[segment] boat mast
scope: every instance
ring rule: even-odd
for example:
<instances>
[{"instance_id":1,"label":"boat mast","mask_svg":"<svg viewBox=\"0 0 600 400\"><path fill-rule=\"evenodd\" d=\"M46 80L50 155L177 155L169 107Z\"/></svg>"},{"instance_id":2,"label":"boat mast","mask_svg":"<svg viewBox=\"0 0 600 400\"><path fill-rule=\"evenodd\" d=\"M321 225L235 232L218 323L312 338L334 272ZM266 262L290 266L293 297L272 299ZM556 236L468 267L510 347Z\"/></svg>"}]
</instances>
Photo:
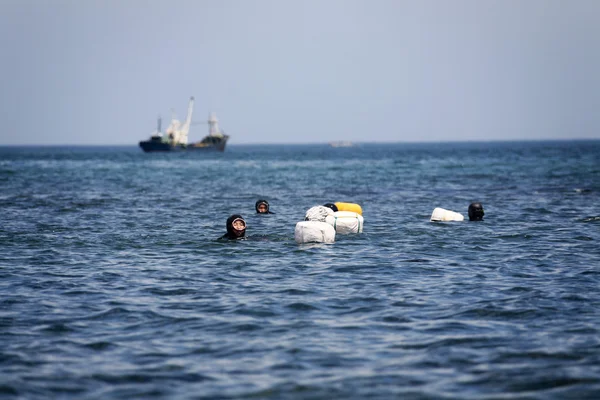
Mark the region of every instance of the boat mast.
<instances>
[{"instance_id":1,"label":"boat mast","mask_svg":"<svg viewBox=\"0 0 600 400\"><path fill-rule=\"evenodd\" d=\"M192 117L194 101L194 96L190 97L186 119L180 131L180 143L187 144L188 142L188 135Z\"/></svg>"},{"instance_id":2,"label":"boat mast","mask_svg":"<svg viewBox=\"0 0 600 400\"><path fill-rule=\"evenodd\" d=\"M212 136L219 136L220 133L218 125L218 120L215 113L213 112L209 114L208 125L209 123L209 135Z\"/></svg>"},{"instance_id":3,"label":"boat mast","mask_svg":"<svg viewBox=\"0 0 600 400\"><path fill-rule=\"evenodd\" d=\"M171 112L171 120L170 124L166 130L166 133L170 144L175 145L179 143L179 135L180 121L178 121L175 112L175 111L172 107Z\"/></svg>"}]
</instances>

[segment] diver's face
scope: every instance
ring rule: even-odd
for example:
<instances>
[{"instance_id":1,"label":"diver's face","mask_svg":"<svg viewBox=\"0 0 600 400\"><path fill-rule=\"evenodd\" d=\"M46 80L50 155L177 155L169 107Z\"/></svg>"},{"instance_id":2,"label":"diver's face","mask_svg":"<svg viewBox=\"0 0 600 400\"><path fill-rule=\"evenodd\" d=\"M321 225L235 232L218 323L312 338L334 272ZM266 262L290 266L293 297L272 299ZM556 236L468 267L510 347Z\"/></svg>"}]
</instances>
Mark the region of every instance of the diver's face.
<instances>
[{"instance_id":1,"label":"diver's face","mask_svg":"<svg viewBox=\"0 0 600 400\"><path fill-rule=\"evenodd\" d=\"M237 219L232 222L232 226L235 234L239 236L240 235L242 234L246 227L246 225L244 221L240 219Z\"/></svg>"},{"instance_id":2,"label":"diver's face","mask_svg":"<svg viewBox=\"0 0 600 400\"><path fill-rule=\"evenodd\" d=\"M260 213L267 213L268 209L266 205L267 204L262 203L258 205L257 211Z\"/></svg>"},{"instance_id":3,"label":"diver's face","mask_svg":"<svg viewBox=\"0 0 600 400\"><path fill-rule=\"evenodd\" d=\"M481 221L483 218L484 214L484 210L481 208L474 208L470 210L469 211L469 216L470 220L475 221Z\"/></svg>"}]
</instances>

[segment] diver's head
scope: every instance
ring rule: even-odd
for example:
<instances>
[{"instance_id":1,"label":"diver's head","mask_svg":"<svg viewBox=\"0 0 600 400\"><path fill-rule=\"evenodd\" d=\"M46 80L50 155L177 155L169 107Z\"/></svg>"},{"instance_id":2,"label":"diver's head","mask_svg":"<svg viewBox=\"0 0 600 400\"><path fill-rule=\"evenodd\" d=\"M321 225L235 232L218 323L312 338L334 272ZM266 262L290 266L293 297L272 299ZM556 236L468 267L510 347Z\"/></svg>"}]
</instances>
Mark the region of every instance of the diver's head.
<instances>
[{"instance_id":1,"label":"diver's head","mask_svg":"<svg viewBox=\"0 0 600 400\"><path fill-rule=\"evenodd\" d=\"M259 200L257 200L255 204L255 208L257 213L269 213L269 204L267 200L261 199Z\"/></svg>"},{"instance_id":2,"label":"diver's head","mask_svg":"<svg viewBox=\"0 0 600 400\"><path fill-rule=\"evenodd\" d=\"M234 214L228 218L226 223L227 231L230 236L239 237L244 237L246 229L246 223L242 216L238 214Z\"/></svg>"},{"instance_id":3,"label":"diver's head","mask_svg":"<svg viewBox=\"0 0 600 400\"><path fill-rule=\"evenodd\" d=\"M339 211L338 210L337 206L335 204L331 203L327 203L322 206L327 207L331 209L335 212Z\"/></svg>"},{"instance_id":4,"label":"diver's head","mask_svg":"<svg viewBox=\"0 0 600 400\"><path fill-rule=\"evenodd\" d=\"M479 221L483 220L484 212L484 210L482 204L478 202L474 202L469 205L468 212L469 220L472 221Z\"/></svg>"}]
</instances>

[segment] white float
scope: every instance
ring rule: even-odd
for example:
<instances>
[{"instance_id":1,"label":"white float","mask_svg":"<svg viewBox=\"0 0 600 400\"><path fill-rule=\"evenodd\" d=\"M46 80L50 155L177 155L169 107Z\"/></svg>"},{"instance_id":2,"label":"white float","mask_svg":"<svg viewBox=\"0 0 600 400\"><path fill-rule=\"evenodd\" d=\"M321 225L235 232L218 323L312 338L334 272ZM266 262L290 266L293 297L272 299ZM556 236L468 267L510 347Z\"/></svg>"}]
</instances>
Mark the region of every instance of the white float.
<instances>
[{"instance_id":1,"label":"white float","mask_svg":"<svg viewBox=\"0 0 600 400\"><path fill-rule=\"evenodd\" d=\"M338 211L331 214L326 217L326 222L333 226L337 234L363 233L364 218L359 213L350 211Z\"/></svg>"},{"instance_id":2,"label":"white float","mask_svg":"<svg viewBox=\"0 0 600 400\"><path fill-rule=\"evenodd\" d=\"M442 222L459 221L463 221L464 217L462 214L452 211L437 207L439 208L434 209L430 219L431 222Z\"/></svg>"},{"instance_id":3,"label":"white float","mask_svg":"<svg viewBox=\"0 0 600 400\"><path fill-rule=\"evenodd\" d=\"M335 243L335 230L332 225L325 222L315 221L301 221L296 224L294 236L295 236L295 241L300 244L305 243Z\"/></svg>"},{"instance_id":4,"label":"white float","mask_svg":"<svg viewBox=\"0 0 600 400\"><path fill-rule=\"evenodd\" d=\"M321 206L316 206L311 208L306 212L305 217L305 221L314 221L325 222L327 217L328 216L333 214L334 212L333 210L327 207Z\"/></svg>"}]
</instances>

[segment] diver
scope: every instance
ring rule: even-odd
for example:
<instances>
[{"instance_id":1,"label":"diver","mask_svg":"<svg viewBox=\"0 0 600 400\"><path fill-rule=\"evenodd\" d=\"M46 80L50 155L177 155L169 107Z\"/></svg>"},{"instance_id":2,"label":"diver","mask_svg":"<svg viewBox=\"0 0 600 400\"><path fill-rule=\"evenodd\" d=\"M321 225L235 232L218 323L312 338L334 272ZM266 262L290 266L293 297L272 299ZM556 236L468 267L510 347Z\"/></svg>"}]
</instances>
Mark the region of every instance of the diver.
<instances>
[{"instance_id":1,"label":"diver","mask_svg":"<svg viewBox=\"0 0 600 400\"><path fill-rule=\"evenodd\" d=\"M218 239L226 239L231 240L244 239L246 238L245 234L246 230L246 223L242 216L238 214L234 214L229 217L226 222L227 233Z\"/></svg>"},{"instance_id":2,"label":"diver","mask_svg":"<svg viewBox=\"0 0 600 400\"><path fill-rule=\"evenodd\" d=\"M483 221L484 211L482 204L478 202L474 202L469 205L468 210L469 221Z\"/></svg>"},{"instance_id":3,"label":"diver","mask_svg":"<svg viewBox=\"0 0 600 400\"><path fill-rule=\"evenodd\" d=\"M255 205L256 213L261 214L274 214L274 213L270 211L268 201L263 199L260 199L256 201Z\"/></svg>"},{"instance_id":4,"label":"diver","mask_svg":"<svg viewBox=\"0 0 600 400\"><path fill-rule=\"evenodd\" d=\"M331 203L327 203L322 206L332 209L334 212L338 212L338 208L335 204Z\"/></svg>"}]
</instances>

